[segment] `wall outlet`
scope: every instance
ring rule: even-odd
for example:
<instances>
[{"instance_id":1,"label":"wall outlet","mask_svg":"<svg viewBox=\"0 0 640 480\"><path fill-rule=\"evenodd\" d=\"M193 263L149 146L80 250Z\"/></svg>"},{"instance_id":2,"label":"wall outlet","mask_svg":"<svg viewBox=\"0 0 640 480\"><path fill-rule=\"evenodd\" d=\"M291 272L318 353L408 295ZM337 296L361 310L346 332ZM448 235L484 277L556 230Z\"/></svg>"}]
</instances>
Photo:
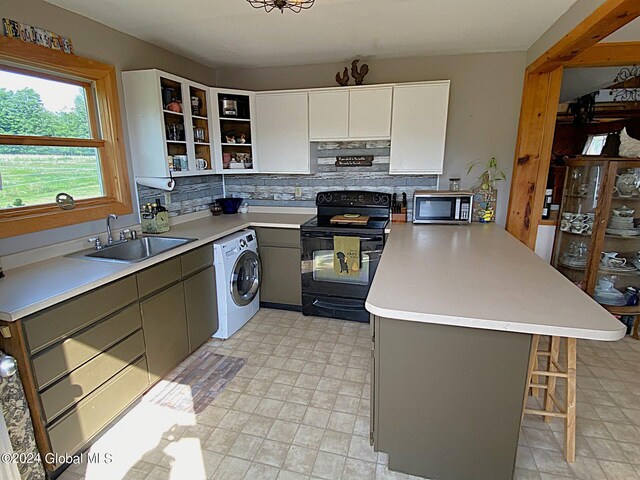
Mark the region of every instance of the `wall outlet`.
<instances>
[{"instance_id":1,"label":"wall outlet","mask_svg":"<svg viewBox=\"0 0 640 480\"><path fill-rule=\"evenodd\" d=\"M302 187L298 186L296 187L295 188L295 197L296 199L300 199L302 196Z\"/></svg>"},{"instance_id":2,"label":"wall outlet","mask_svg":"<svg viewBox=\"0 0 640 480\"><path fill-rule=\"evenodd\" d=\"M169 192L164 192L164 204L167 205L171 203L171 193Z\"/></svg>"}]
</instances>

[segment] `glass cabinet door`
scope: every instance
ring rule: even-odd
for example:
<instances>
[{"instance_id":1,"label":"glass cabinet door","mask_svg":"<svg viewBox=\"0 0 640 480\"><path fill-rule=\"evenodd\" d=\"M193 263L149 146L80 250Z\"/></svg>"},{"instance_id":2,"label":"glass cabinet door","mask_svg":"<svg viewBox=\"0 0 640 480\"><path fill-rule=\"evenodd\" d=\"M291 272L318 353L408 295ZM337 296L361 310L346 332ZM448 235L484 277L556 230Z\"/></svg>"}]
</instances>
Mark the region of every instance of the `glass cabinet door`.
<instances>
[{"instance_id":1,"label":"glass cabinet door","mask_svg":"<svg viewBox=\"0 0 640 480\"><path fill-rule=\"evenodd\" d=\"M594 246L596 210L601 200L601 193L605 171L605 163L601 162L584 161L569 165L566 178L560 214L560 222L554 249L553 266L582 289L586 289L588 263Z\"/></svg>"},{"instance_id":2,"label":"glass cabinet door","mask_svg":"<svg viewBox=\"0 0 640 480\"><path fill-rule=\"evenodd\" d=\"M640 195L638 189L640 185L640 166L628 166L632 163L614 162L611 171L615 173L615 180L610 180L609 185L613 184L610 207L603 213L606 220L606 227L601 250L593 296L595 300L604 305L615 306L626 306L632 290L626 287L640 288L640 259L638 255L640 248Z\"/></svg>"}]
</instances>

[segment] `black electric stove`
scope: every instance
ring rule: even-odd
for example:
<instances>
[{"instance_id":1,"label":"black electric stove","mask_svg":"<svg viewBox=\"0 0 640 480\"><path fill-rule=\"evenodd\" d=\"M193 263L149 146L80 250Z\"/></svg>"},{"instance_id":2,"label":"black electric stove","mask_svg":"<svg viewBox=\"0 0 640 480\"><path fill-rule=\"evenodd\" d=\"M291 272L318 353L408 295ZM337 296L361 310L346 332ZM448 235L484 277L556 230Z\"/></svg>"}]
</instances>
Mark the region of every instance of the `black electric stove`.
<instances>
[{"instance_id":1,"label":"black electric stove","mask_svg":"<svg viewBox=\"0 0 640 480\"><path fill-rule=\"evenodd\" d=\"M385 193L361 191L332 191L319 193L316 198L318 215L301 226L302 261L302 314L337 318L365 322L369 322L369 315L364 306L366 298L384 247L385 237L384 231L390 220L391 195ZM360 241L360 267L358 275L342 275L334 272L334 251L333 240L335 236L358 237ZM331 219L335 216L345 214L357 214L370 217L366 224L332 224Z\"/></svg>"}]
</instances>

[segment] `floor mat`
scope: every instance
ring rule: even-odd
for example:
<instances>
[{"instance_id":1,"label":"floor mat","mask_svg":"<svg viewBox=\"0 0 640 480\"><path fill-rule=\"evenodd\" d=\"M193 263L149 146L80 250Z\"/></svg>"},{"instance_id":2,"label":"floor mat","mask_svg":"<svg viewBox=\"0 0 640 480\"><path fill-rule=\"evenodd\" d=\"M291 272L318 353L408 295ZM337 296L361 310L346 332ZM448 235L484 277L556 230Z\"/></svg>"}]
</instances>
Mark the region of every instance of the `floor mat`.
<instances>
[{"instance_id":1,"label":"floor mat","mask_svg":"<svg viewBox=\"0 0 640 480\"><path fill-rule=\"evenodd\" d=\"M145 401L168 407L189 413L201 413L216 397L235 376L245 363L247 359L220 355L213 353L205 346L189 358L151 389L145 397Z\"/></svg>"}]
</instances>

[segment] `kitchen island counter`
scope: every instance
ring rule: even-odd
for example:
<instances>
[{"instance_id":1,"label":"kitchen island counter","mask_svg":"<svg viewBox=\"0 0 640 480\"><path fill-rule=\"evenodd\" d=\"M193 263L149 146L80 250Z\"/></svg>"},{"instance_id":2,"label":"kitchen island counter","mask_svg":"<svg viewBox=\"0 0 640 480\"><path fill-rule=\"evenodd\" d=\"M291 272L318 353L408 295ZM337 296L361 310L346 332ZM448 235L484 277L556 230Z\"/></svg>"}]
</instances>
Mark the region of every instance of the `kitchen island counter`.
<instances>
[{"instance_id":1,"label":"kitchen island counter","mask_svg":"<svg viewBox=\"0 0 640 480\"><path fill-rule=\"evenodd\" d=\"M533 334L611 341L624 337L625 327L593 300L495 223L460 226L394 224L368 295L366 307L371 314L373 360L371 390L371 436L375 450L389 454L389 470L440 480L511 480L514 473ZM540 360L543 369L546 361Z\"/></svg>"},{"instance_id":2,"label":"kitchen island counter","mask_svg":"<svg viewBox=\"0 0 640 480\"><path fill-rule=\"evenodd\" d=\"M522 333L560 336L594 340L614 341L624 337L626 328L606 310L498 225L475 223L469 226L408 224L394 224L367 298L366 307L369 312L380 317L420 322Z\"/></svg>"},{"instance_id":3,"label":"kitchen island counter","mask_svg":"<svg viewBox=\"0 0 640 480\"><path fill-rule=\"evenodd\" d=\"M311 218L313 214L281 213L249 213L245 214L222 215L215 217L207 214L201 218L173 225L170 231L159 236L179 237L195 239L194 241L137 263L118 263L63 256L59 256L6 271L6 277L0 280L0 321L14 321L151 266L243 229L251 227L265 227L299 229L300 225Z\"/></svg>"}]
</instances>

